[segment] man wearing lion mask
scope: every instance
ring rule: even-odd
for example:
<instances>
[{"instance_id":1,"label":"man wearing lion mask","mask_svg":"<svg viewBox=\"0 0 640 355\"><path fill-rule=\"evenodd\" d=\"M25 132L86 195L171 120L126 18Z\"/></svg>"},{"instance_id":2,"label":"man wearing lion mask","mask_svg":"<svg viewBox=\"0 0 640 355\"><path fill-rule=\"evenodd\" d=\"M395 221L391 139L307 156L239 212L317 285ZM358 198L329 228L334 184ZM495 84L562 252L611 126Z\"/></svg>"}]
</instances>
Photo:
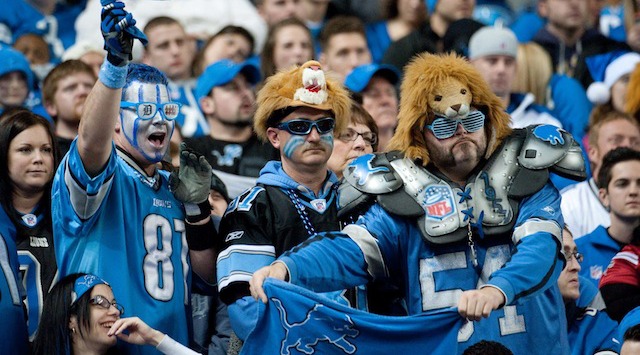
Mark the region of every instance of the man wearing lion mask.
<instances>
[{"instance_id":1,"label":"man wearing lion mask","mask_svg":"<svg viewBox=\"0 0 640 355\"><path fill-rule=\"evenodd\" d=\"M459 330L456 353L481 340L499 341L516 353L539 354L564 354L569 352L565 329L566 323L562 301L556 282L565 262L562 251L560 195L549 181L549 171L578 179L585 179L585 169L578 145L568 133L552 126L541 125L512 130L502 104L475 69L464 59L456 56L421 54L406 67L402 90L398 127L386 153L365 155L352 162L344 171L346 182L340 186L340 213L362 213L361 218L338 233L300 248L255 273L250 283L253 297L267 302L262 283L267 276L285 280L319 292L336 289L337 272L348 270L347 275L338 278L341 287L387 278L400 283L410 316L456 306L460 315L468 320ZM540 339L545 339L545 347L539 346Z\"/></svg>"}]
</instances>

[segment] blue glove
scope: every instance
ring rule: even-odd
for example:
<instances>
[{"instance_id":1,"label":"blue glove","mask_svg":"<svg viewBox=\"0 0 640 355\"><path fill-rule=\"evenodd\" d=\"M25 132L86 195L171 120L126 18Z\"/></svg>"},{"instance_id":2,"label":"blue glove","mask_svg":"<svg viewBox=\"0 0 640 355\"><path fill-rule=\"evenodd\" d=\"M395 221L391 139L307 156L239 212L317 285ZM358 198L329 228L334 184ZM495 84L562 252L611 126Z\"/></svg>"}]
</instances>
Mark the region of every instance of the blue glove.
<instances>
[{"instance_id":1,"label":"blue glove","mask_svg":"<svg viewBox=\"0 0 640 355\"><path fill-rule=\"evenodd\" d=\"M107 52L107 60L112 64L116 66L126 66L132 58L133 39L138 38L145 46L147 42L147 38L135 25L136 21L124 8L125 4L119 1L111 0L101 0L102 7L101 20L101 30L105 43L104 48Z\"/></svg>"}]
</instances>

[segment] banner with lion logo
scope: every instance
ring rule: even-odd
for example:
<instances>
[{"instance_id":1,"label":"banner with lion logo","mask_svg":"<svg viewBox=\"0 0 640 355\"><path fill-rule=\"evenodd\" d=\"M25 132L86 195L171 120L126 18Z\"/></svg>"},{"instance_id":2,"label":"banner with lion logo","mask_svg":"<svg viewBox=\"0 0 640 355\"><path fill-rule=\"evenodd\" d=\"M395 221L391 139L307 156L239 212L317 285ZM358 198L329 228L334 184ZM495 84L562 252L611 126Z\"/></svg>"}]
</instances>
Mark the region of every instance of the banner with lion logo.
<instances>
[{"instance_id":1,"label":"banner with lion logo","mask_svg":"<svg viewBox=\"0 0 640 355\"><path fill-rule=\"evenodd\" d=\"M457 352L457 334L464 320L454 307L433 313L402 317L389 317L362 312L333 302L322 296L300 287L269 278L263 286L270 301L266 304L260 303L257 326L247 338L242 349L242 354L288 355L304 354L389 354L410 355L409 351L433 354L451 354Z\"/></svg>"}]
</instances>

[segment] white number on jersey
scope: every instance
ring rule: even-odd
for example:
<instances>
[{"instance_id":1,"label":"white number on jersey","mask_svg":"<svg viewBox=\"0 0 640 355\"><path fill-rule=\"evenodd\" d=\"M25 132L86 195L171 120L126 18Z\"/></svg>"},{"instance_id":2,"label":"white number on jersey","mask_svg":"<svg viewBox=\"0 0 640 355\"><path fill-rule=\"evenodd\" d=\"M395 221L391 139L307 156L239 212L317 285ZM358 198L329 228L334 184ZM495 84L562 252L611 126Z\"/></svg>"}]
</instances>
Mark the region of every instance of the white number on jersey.
<instances>
[{"instance_id":1,"label":"white number on jersey","mask_svg":"<svg viewBox=\"0 0 640 355\"><path fill-rule=\"evenodd\" d=\"M465 252L455 252L420 260L420 280L422 296L422 309L426 311L456 306L463 290L459 288L439 291L435 291L435 273L442 271L467 268L468 262ZM477 284L477 288L485 284L491 274L503 266L510 259L510 250L508 245L501 245L488 248L480 277ZM526 331L523 315L518 315L516 305L503 307L504 317L499 318L500 330L502 336ZM460 330L458 334L458 342L465 342L473 335L473 322L467 322Z\"/></svg>"},{"instance_id":2,"label":"white number on jersey","mask_svg":"<svg viewBox=\"0 0 640 355\"><path fill-rule=\"evenodd\" d=\"M184 222L180 220L174 220L174 229L168 219L163 216L156 214L150 214L143 220L143 231L145 248L147 253L143 261L143 269L146 291L155 299L162 301L172 300L175 288L174 281L174 266L171 259L173 252L172 240L174 231L182 234L182 249L181 258L185 274L183 275L185 294L185 300L187 300L187 291L186 280L188 269L186 258L188 249L187 248Z\"/></svg>"},{"instance_id":3,"label":"white number on jersey","mask_svg":"<svg viewBox=\"0 0 640 355\"><path fill-rule=\"evenodd\" d=\"M229 205L225 214L229 213L235 210L242 211L248 211L251 209L253 202L259 193L265 189L258 186L254 186L246 196L242 198L240 196L233 200L230 205Z\"/></svg>"}]
</instances>

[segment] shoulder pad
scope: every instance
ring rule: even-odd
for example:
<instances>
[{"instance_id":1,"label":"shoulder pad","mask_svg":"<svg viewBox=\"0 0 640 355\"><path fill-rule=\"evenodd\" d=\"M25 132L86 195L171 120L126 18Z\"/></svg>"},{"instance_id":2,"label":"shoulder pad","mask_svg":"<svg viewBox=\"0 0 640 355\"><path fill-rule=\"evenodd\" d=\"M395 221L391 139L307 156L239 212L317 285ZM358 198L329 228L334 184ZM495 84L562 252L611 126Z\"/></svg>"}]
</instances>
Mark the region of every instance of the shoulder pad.
<instances>
[{"instance_id":1,"label":"shoulder pad","mask_svg":"<svg viewBox=\"0 0 640 355\"><path fill-rule=\"evenodd\" d=\"M586 179L586 169L584 159L581 153L580 147L570 134L562 129L552 125L532 125L523 129L526 133L521 151L518 157L518 161L523 167L533 170L538 170L550 168L550 170L568 178L579 179Z\"/></svg>"},{"instance_id":2,"label":"shoulder pad","mask_svg":"<svg viewBox=\"0 0 640 355\"><path fill-rule=\"evenodd\" d=\"M409 216L418 216L424 213L421 206L416 203L403 189L404 183L402 179L389 162L404 158L400 152L394 151L393 152L364 155L356 159L345 168L343 180L338 191L338 217L342 218L349 215L363 213L376 199L384 209L394 214Z\"/></svg>"},{"instance_id":3,"label":"shoulder pad","mask_svg":"<svg viewBox=\"0 0 640 355\"><path fill-rule=\"evenodd\" d=\"M363 193L372 194L383 194L392 192L399 189L403 186L403 181L394 170L387 155L390 155L391 161L402 157L398 153L391 152L389 153L367 154L354 159L344 170L344 177L345 181Z\"/></svg>"}]
</instances>

